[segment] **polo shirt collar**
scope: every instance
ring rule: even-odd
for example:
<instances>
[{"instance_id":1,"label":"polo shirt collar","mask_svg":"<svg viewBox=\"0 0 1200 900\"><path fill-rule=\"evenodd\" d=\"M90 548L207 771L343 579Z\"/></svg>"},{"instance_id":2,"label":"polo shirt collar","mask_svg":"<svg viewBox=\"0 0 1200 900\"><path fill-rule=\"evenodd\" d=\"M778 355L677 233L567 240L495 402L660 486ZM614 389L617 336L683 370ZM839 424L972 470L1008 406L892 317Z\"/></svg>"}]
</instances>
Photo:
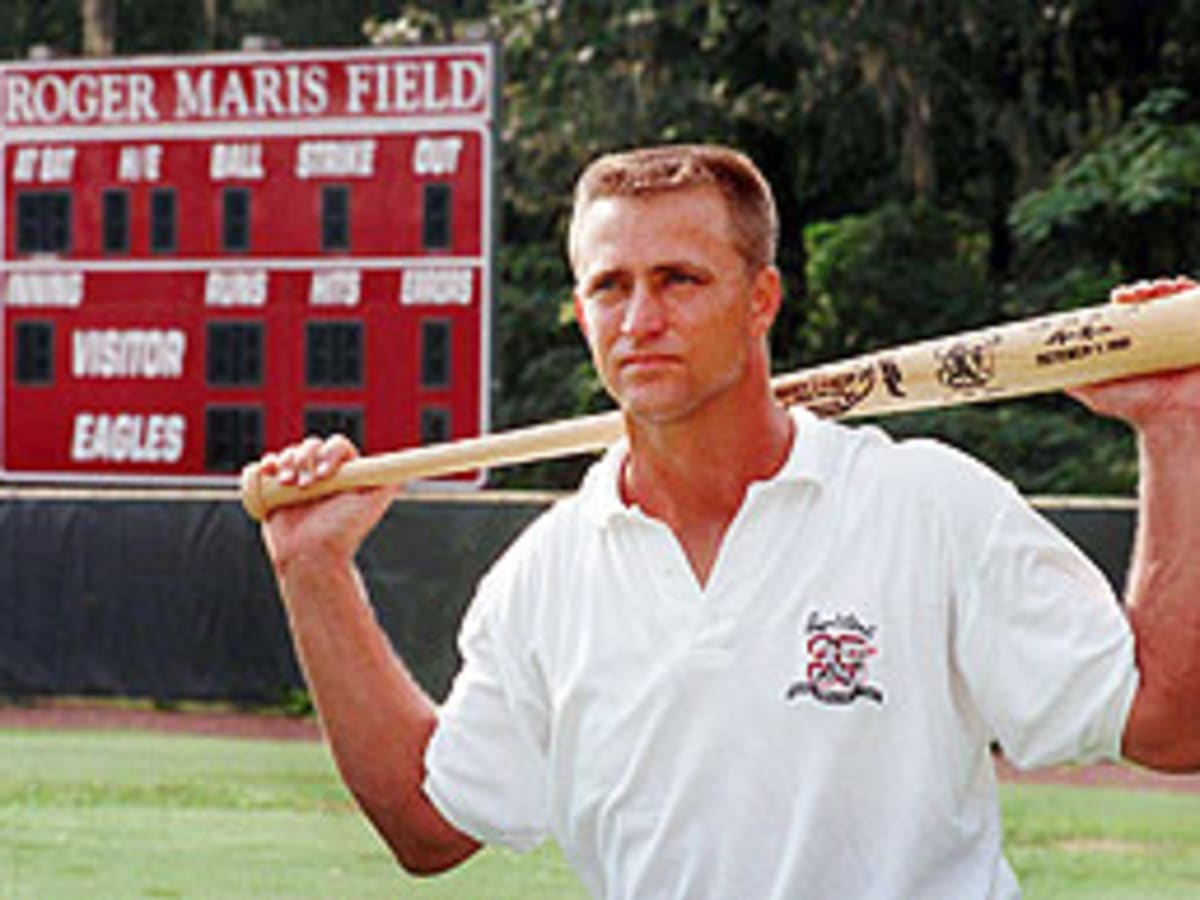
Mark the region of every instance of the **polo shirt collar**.
<instances>
[{"instance_id":1,"label":"polo shirt collar","mask_svg":"<svg viewBox=\"0 0 1200 900\"><path fill-rule=\"evenodd\" d=\"M762 486L767 488L790 483L811 483L820 485L828 479L835 461L831 430L835 426L820 419L803 407L793 407L789 410L795 425L795 437L788 457L780 470ZM628 440L624 436L607 449L603 455L587 472L579 490L579 499L587 516L600 528L619 520L632 518L639 513L622 501L619 487L621 470L628 452Z\"/></svg>"}]
</instances>

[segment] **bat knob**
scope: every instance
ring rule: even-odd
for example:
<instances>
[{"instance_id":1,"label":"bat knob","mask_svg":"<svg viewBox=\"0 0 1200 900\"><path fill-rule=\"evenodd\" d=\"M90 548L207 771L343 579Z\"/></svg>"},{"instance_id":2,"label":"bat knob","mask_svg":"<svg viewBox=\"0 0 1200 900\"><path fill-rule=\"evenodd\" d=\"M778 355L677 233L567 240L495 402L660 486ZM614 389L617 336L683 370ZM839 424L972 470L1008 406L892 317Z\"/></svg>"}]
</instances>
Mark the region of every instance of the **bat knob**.
<instances>
[{"instance_id":1,"label":"bat knob","mask_svg":"<svg viewBox=\"0 0 1200 900\"><path fill-rule=\"evenodd\" d=\"M261 522L269 510L263 493L261 469L259 463L250 463L243 468L240 479L240 492L242 505L248 514L253 520Z\"/></svg>"}]
</instances>

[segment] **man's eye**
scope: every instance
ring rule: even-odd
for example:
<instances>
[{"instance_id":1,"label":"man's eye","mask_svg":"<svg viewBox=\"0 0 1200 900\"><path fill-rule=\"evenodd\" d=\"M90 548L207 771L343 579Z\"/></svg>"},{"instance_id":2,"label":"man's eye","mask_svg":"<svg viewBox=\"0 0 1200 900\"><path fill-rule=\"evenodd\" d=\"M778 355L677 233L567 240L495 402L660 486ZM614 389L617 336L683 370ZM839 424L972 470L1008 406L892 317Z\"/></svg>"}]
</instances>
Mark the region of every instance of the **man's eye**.
<instances>
[{"instance_id":1,"label":"man's eye","mask_svg":"<svg viewBox=\"0 0 1200 900\"><path fill-rule=\"evenodd\" d=\"M667 284L676 285L693 285L699 283L699 278L692 273L681 271L673 271L666 274L665 280Z\"/></svg>"}]
</instances>

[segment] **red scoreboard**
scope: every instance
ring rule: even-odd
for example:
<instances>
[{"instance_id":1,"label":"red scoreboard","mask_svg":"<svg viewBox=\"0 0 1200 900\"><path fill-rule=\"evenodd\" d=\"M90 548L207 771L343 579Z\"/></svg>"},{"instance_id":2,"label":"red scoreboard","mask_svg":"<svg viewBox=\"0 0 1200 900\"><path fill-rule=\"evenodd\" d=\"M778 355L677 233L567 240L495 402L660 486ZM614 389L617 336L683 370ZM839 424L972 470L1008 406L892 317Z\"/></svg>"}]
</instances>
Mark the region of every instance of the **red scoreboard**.
<instances>
[{"instance_id":1,"label":"red scoreboard","mask_svg":"<svg viewBox=\"0 0 1200 900\"><path fill-rule=\"evenodd\" d=\"M308 433L346 432L369 452L477 434L487 429L492 271L492 189L495 68L491 44L415 48L35 62L0 65L0 182L5 205L0 225L4 379L0 477L194 482L228 482L246 461Z\"/></svg>"}]
</instances>

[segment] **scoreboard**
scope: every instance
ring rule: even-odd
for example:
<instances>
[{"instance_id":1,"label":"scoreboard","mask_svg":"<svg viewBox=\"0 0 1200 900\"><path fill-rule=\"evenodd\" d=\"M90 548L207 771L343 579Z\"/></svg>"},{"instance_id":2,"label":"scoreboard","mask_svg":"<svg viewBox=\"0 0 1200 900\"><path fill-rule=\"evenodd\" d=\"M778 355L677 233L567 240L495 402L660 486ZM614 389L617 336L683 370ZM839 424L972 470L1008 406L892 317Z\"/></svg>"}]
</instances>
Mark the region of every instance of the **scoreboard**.
<instances>
[{"instance_id":1,"label":"scoreboard","mask_svg":"<svg viewBox=\"0 0 1200 900\"><path fill-rule=\"evenodd\" d=\"M369 453L475 434L487 430L492 276L492 194L495 67L491 44L412 48L59 61L0 65L0 247L0 311L3 317L0 477L221 483L230 481L247 461L306 434L343 431Z\"/></svg>"}]
</instances>

